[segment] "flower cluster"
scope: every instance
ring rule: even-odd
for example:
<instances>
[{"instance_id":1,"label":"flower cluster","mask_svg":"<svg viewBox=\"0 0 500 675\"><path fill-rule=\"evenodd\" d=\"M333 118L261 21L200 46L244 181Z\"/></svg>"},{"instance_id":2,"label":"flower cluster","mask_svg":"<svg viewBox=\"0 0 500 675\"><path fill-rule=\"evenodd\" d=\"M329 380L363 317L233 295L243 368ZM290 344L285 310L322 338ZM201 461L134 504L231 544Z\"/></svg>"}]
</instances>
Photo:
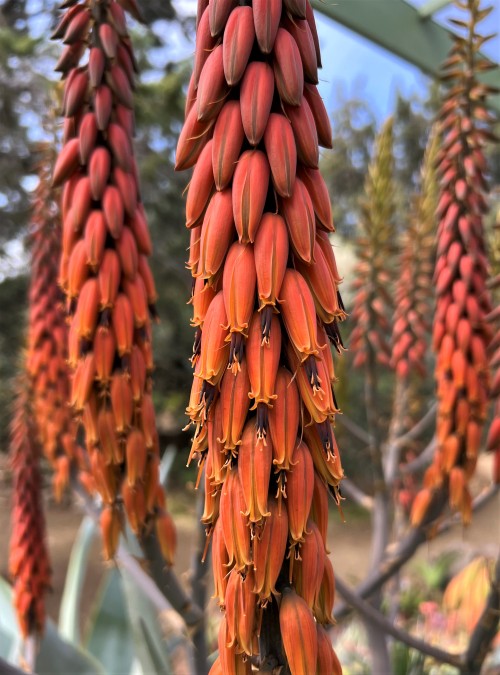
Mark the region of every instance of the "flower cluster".
<instances>
[{"instance_id":1,"label":"flower cluster","mask_svg":"<svg viewBox=\"0 0 500 675\"><path fill-rule=\"evenodd\" d=\"M151 338L151 317L155 316L156 291L148 260L152 247L141 196L132 141L134 129L133 93L136 65L122 5L137 18L138 12L135 0L120 2L113 0L71 0L53 35L66 45L56 66L65 81L62 107L64 116L63 148L54 167L53 185L63 185L61 205L63 240L59 280L67 299L67 311L70 317L69 342L69 364L74 371L70 399L72 410L83 422L93 480L105 504L101 520L107 558L114 554L122 524L122 506L133 530L138 533L152 518L168 562L172 560L175 538L172 521L165 509L165 495L159 483L159 447L151 389L153 365Z\"/></svg>"},{"instance_id":2,"label":"flower cluster","mask_svg":"<svg viewBox=\"0 0 500 675\"><path fill-rule=\"evenodd\" d=\"M436 223L435 212L437 207L438 181L435 164L439 146L439 138L437 133L432 133L429 140L422 167L420 193L416 200L410 222L404 237L404 245L400 256L399 275L395 291L395 303L391 363L398 377L403 379L414 373L424 376L426 372L425 361L432 325L431 319L433 291L432 280L435 252L435 231Z\"/></svg>"},{"instance_id":3,"label":"flower cluster","mask_svg":"<svg viewBox=\"0 0 500 675\"><path fill-rule=\"evenodd\" d=\"M219 632L219 655L212 672L251 672L251 655L268 669L288 665L292 673L342 672L322 625L331 623L334 592L333 570L326 552L328 493L339 499L338 486L343 474L331 424L338 409L332 386L336 379L329 342L339 351L342 345L337 323L346 316L338 289L340 279L329 237L333 229L330 199L318 166L319 146L332 147L329 119L317 89L320 56L314 17L308 0L289 0L271 3L254 0L251 5L238 5L228 0L199 1L194 70L188 90L185 122L177 146L176 169L194 169L187 193L186 222L191 234L189 266L193 276L194 381L187 411L195 430L190 459L197 459L205 485L205 509L202 520L211 539L215 594L224 613Z\"/></svg>"},{"instance_id":4,"label":"flower cluster","mask_svg":"<svg viewBox=\"0 0 500 675\"><path fill-rule=\"evenodd\" d=\"M369 169L365 185L365 196L361 205L362 209L361 227L362 233L357 242L357 252L359 260L356 269L356 279L352 286L356 292L352 314L353 328L349 347L354 357L353 364L357 367L364 365L369 359L386 366L390 364L391 352L390 336L391 332L391 319L394 309L394 301L391 288L393 277L392 267L395 250L396 233L395 218L395 188L393 178L394 165L393 150L393 119L389 118L385 123L377 139L374 156Z\"/></svg>"},{"instance_id":5,"label":"flower cluster","mask_svg":"<svg viewBox=\"0 0 500 675\"><path fill-rule=\"evenodd\" d=\"M483 215L487 210L484 147L490 136L488 125L490 117L485 106L489 88L477 80L476 73L489 67L489 63L478 53L485 40L476 30L477 23L490 12L479 8L479 0L468 0L470 22L457 22L468 30L466 37L456 36L449 56L444 65L443 79L450 85L445 94L438 120L440 147L437 158L440 187L437 216L439 222L434 280L437 302L433 331L433 345L436 352L437 412L437 449L433 463L424 476L424 487L416 497L412 512L412 522L417 525L425 515L434 490L443 486L448 491L450 506L460 512L464 523L469 523L471 516L471 499L468 483L475 469L488 402L489 375L488 348L493 332L485 320L492 307L487 287L488 264L485 249Z\"/></svg>"},{"instance_id":6,"label":"flower cluster","mask_svg":"<svg viewBox=\"0 0 500 675\"><path fill-rule=\"evenodd\" d=\"M31 278L29 294L29 318L26 368L30 381L34 422L38 442L54 471L54 492L58 499L68 482L71 461L81 466L84 461L82 448L76 443L76 425L67 404L69 398L70 384L67 363L67 349L68 333L64 308L64 298L58 283L58 269L61 250L61 227L54 189L50 186L54 155L51 143L40 146L40 160L37 169L39 181L34 193L29 236L31 253Z\"/></svg>"},{"instance_id":7,"label":"flower cluster","mask_svg":"<svg viewBox=\"0 0 500 675\"><path fill-rule=\"evenodd\" d=\"M45 593L50 588L51 572L45 540L45 525L41 497L41 479L39 467L39 447L37 443L32 421L33 415L27 382L22 382L18 393L11 425L11 442L10 449L13 474L13 488L14 500L11 519L12 525L9 558L9 571L14 581L13 598L23 636L43 633L45 620Z\"/></svg>"}]
</instances>

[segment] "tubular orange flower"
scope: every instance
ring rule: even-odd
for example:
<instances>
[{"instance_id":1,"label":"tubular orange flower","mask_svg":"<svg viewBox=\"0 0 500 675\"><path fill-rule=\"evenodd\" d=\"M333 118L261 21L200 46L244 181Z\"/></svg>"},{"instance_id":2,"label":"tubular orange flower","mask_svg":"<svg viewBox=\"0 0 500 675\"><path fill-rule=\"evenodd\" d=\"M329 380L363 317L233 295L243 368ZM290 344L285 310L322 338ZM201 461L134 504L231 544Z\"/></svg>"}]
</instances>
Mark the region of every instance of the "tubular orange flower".
<instances>
[{"instance_id":1,"label":"tubular orange flower","mask_svg":"<svg viewBox=\"0 0 500 675\"><path fill-rule=\"evenodd\" d=\"M177 146L176 169L195 167L186 202L186 226L192 230L188 266L195 280L193 296L193 324L197 329L192 359L195 377L187 412L196 430L189 459L197 458L200 468L205 464L205 508L202 520L212 541L216 597L225 614L219 631L219 658L212 671L225 673L250 672L250 656L293 672L314 673L317 667L316 622L330 623L333 603L333 576L326 568L327 481L334 494L343 474L331 425L338 408L332 388L335 376L329 341L340 353L342 344L337 323L346 317L338 289L341 280L327 232L333 232L332 211L326 186L318 169L319 145L331 147L331 131L326 111L315 86L318 81L319 50L314 18L309 0L285 3L256 0L242 7L231 0L199 0L195 61L186 107L186 120ZM307 597L306 613L300 605L287 613L311 622L307 645L293 635L293 626L288 620L284 593L291 585ZM314 449L302 441L309 420ZM331 657L323 647L321 661Z\"/></svg>"},{"instance_id":2,"label":"tubular orange flower","mask_svg":"<svg viewBox=\"0 0 500 675\"><path fill-rule=\"evenodd\" d=\"M486 127L490 119L486 109L489 88L478 81L475 73L489 67L478 52L484 41L476 29L484 14L479 7L479 0L468 0L467 7L469 12L467 48L462 38L456 38L449 57L444 64L444 78L453 85L445 94L439 117L440 150L437 157L440 186L438 209L437 255L434 277L437 299L433 338L436 360L435 375L438 395L437 432L438 445L433 464L428 470L427 485L443 484L448 488L450 506L460 512L464 523L470 520L471 500L468 484L476 463L480 430L486 418L489 383L487 351L493 333L485 320L491 309L491 302L486 283L488 267L485 250L483 215L486 209L484 194L486 185L484 147L490 135ZM429 502L430 488L425 488L416 498L412 514L412 522L417 525L425 515Z\"/></svg>"},{"instance_id":3,"label":"tubular orange flower","mask_svg":"<svg viewBox=\"0 0 500 675\"><path fill-rule=\"evenodd\" d=\"M156 290L147 259L152 249L138 182L133 147L133 92L136 67L131 41L127 33L125 8L137 17L135 3L112 0L78 0L63 6L66 10L53 36L77 47L77 57L69 62L62 57L58 65L64 81L63 113L65 117L64 145L53 171L53 184L62 186L62 210L65 257L61 265L60 283L67 295L70 320L70 363L74 369L71 403L75 413L82 420L96 485L107 506L102 515L105 557L113 557L123 522L123 507L134 531L141 533L147 525L154 524L159 542L168 564L172 563L176 535L170 518L166 513L158 482L159 449L151 393L152 384L151 317L155 315ZM202 201L208 199L213 181L207 186L202 174L194 181ZM187 164L199 155L203 145L193 140L184 160ZM197 202L191 205L193 225L202 217L205 204ZM194 320L203 322L203 310L198 304ZM88 62L78 65L90 45ZM75 13L79 22L77 27L67 18ZM209 155L205 163L212 170Z\"/></svg>"}]
</instances>

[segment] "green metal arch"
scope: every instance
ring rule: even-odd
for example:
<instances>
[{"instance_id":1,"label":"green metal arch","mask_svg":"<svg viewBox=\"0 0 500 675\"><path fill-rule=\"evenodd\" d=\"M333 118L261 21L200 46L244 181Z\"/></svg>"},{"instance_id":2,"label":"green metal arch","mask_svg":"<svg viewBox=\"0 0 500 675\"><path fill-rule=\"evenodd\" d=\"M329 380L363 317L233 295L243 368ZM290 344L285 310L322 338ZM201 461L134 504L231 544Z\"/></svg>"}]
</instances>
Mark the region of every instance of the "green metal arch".
<instances>
[{"instance_id":1,"label":"green metal arch","mask_svg":"<svg viewBox=\"0 0 500 675\"><path fill-rule=\"evenodd\" d=\"M432 20L432 13L450 2L447 0L430 0L419 9L403 0L335 0L335 3L329 1L312 0L314 9L329 18L341 24L418 67L425 73L434 78L438 77L441 63L445 60L450 48L450 31ZM485 74L482 79L493 86L500 87L500 64L496 68ZM500 113L500 95L492 97L492 105Z\"/></svg>"}]
</instances>

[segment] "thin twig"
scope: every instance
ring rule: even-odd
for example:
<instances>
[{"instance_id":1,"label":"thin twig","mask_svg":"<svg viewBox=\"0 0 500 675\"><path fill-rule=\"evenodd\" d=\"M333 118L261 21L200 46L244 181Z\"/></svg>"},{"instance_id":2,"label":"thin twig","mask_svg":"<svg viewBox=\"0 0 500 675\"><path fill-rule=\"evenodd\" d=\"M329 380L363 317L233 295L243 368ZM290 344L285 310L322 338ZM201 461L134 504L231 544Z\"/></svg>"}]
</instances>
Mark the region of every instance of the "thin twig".
<instances>
[{"instance_id":1,"label":"thin twig","mask_svg":"<svg viewBox=\"0 0 500 675\"><path fill-rule=\"evenodd\" d=\"M347 431L357 438L366 445L370 445L372 441L371 435L355 422L351 419L344 413L336 416L335 421L340 423Z\"/></svg>"},{"instance_id":2,"label":"thin twig","mask_svg":"<svg viewBox=\"0 0 500 675\"><path fill-rule=\"evenodd\" d=\"M426 469L430 464L434 456L437 442L436 436L435 438L434 436L428 444L420 454L420 455L410 462L399 467L398 476L404 476L413 475Z\"/></svg>"},{"instance_id":3,"label":"thin twig","mask_svg":"<svg viewBox=\"0 0 500 675\"><path fill-rule=\"evenodd\" d=\"M433 403L432 405L422 418L407 432L395 440L395 443L400 447L407 445L418 438L421 434L427 430L435 420L437 404Z\"/></svg>"},{"instance_id":4,"label":"thin twig","mask_svg":"<svg viewBox=\"0 0 500 675\"><path fill-rule=\"evenodd\" d=\"M374 594L413 556L415 552L427 539L428 530L441 513L447 502L448 496L446 490L442 489L435 493L422 523L419 527L411 528L406 536L397 546L394 552L366 579L356 587L355 592L358 597L367 598ZM335 613L337 620L344 619L350 612L350 608L344 604L336 609Z\"/></svg>"},{"instance_id":5,"label":"thin twig","mask_svg":"<svg viewBox=\"0 0 500 675\"><path fill-rule=\"evenodd\" d=\"M352 607L357 610L371 623L382 629L397 640L441 662L460 668L460 656L452 654L430 644L420 639L415 637L403 629L398 627L389 620L378 610L366 601L361 598L356 592L348 587L343 580L336 576L336 587L339 592Z\"/></svg>"},{"instance_id":6,"label":"thin twig","mask_svg":"<svg viewBox=\"0 0 500 675\"><path fill-rule=\"evenodd\" d=\"M341 484L342 494L348 497L368 511L372 511L373 507L373 498L365 493L348 478L343 478Z\"/></svg>"}]
</instances>

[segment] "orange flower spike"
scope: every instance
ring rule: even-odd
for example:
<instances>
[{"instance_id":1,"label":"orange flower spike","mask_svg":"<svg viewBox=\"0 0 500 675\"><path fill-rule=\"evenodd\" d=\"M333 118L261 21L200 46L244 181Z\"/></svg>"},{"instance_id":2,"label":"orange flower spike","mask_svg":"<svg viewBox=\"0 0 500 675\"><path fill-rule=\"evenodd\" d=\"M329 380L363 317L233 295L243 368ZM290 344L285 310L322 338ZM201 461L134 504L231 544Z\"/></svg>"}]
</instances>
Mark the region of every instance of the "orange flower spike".
<instances>
[{"instance_id":1,"label":"orange flower spike","mask_svg":"<svg viewBox=\"0 0 500 675\"><path fill-rule=\"evenodd\" d=\"M124 458L124 453L122 449L116 433L114 416L111 410L103 408L99 412L97 420L97 426L99 438L99 445L106 464L120 464Z\"/></svg>"},{"instance_id":2,"label":"orange flower spike","mask_svg":"<svg viewBox=\"0 0 500 675\"><path fill-rule=\"evenodd\" d=\"M83 286L78 299L77 312L75 319L77 322L77 333L79 337L88 340L92 340L94 333L96 327L99 309L99 302L100 298L99 285L97 279L91 278L86 281Z\"/></svg>"},{"instance_id":3,"label":"orange flower spike","mask_svg":"<svg viewBox=\"0 0 500 675\"><path fill-rule=\"evenodd\" d=\"M158 541L162 555L168 567L173 566L177 545L177 538L175 526L171 516L168 512L164 511L155 518L155 525Z\"/></svg>"},{"instance_id":4,"label":"orange flower spike","mask_svg":"<svg viewBox=\"0 0 500 675\"><path fill-rule=\"evenodd\" d=\"M104 254L107 232L104 217L102 211L98 210L91 211L86 223L84 239L87 256L87 263L94 271L100 266Z\"/></svg>"},{"instance_id":5,"label":"orange flower spike","mask_svg":"<svg viewBox=\"0 0 500 675\"><path fill-rule=\"evenodd\" d=\"M271 443L258 438L254 422L249 420L243 432L241 444L238 449L238 472L246 506L245 514L249 519L250 523L259 523L264 518L269 516L268 505L268 497L272 458Z\"/></svg>"},{"instance_id":6,"label":"orange flower spike","mask_svg":"<svg viewBox=\"0 0 500 675\"><path fill-rule=\"evenodd\" d=\"M465 494L467 489L466 484L466 479L464 471L462 468L457 466L451 470L449 480L450 498L450 506L455 509L461 510L465 502Z\"/></svg>"},{"instance_id":7,"label":"orange flower spike","mask_svg":"<svg viewBox=\"0 0 500 675\"><path fill-rule=\"evenodd\" d=\"M195 276L201 276L206 279L212 280L221 267L234 234L233 223L234 223L230 188L220 192L216 192L212 198L205 214L201 231L199 259Z\"/></svg>"},{"instance_id":8,"label":"orange flower spike","mask_svg":"<svg viewBox=\"0 0 500 675\"><path fill-rule=\"evenodd\" d=\"M186 227L190 228L195 227L200 224L210 197L214 187L214 176L212 166L213 140L211 140L204 147L194 170L188 189L186 203Z\"/></svg>"},{"instance_id":9,"label":"orange flower spike","mask_svg":"<svg viewBox=\"0 0 500 675\"><path fill-rule=\"evenodd\" d=\"M107 506L101 511L100 524L103 541L104 551L104 558L108 561L113 559L117 550L122 526L120 513L114 506Z\"/></svg>"},{"instance_id":10,"label":"orange flower spike","mask_svg":"<svg viewBox=\"0 0 500 675\"><path fill-rule=\"evenodd\" d=\"M296 178L290 198L281 200L281 211L286 222L290 238L291 245L294 252L298 258L309 265L314 259L314 246L316 231L315 216L312 202L306 187L299 178Z\"/></svg>"},{"instance_id":11,"label":"orange flower spike","mask_svg":"<svg viewBox=\"0 0 500 675\"><path fill-rule=\"evenodd\" d=\"M418 492L413 502L411 514L411 525L414 527L418 527L422 522L426 512L432 500L432 490L425 488Z\"/></svg>"},{"instance_id":12,"label":"orange flower spike","mask_svg":"<svg viewBox=\"0 0 500 675\"><path fill-rule=\"evenodd\" d=\"M276 37L274 45L274 60L273 64L277 89L282 102L295 106L299 106L302 100L304 85L304 80L303 69L299 50L295 41L288 31L283 28L279 28Z\"/></svg>"},{"instance_id":13,"label":"orange flower spike","mask_svg":"<svg viewBox=\"0 0 500 675\"><path fill-rule=\"evenodd\" d=\"M100 293L100 309L108 309L114 306L118 293L121 277L121 267L119 257L116 251L111 249L106 249L99 271L98 277Z\"/></svg>"},{"instance_id":14,"label":"orange flower spike","mask_svg":"<svg viewBox=\"0 0 500 675\"><path fill-rule=\"evenodd\" d=\"M316 240L314 246L314 262L309 265L298 262L297 268L307 282L313 296L317 314L322 321L329 323L337 317L343 318L345 314L339 306L337 292L337 286L326 260L322 249Z\"/></svg>"},{"instance_id":15,"label":"orange flower spike","mask_svg":"<svg viewBox=\"0 0 500 675\"><path fill-rule=\"evenodd\" d=\"M286 501L289 523L290 536L294 542L302 542L311 507L314 487L314 469L310 451L302 440L296 446L292 459L292 467L287 473L287 497Z\"/></svg>"},{"instance_id":16,"label":"orange flower spike","mask_svg":"<svg viewBox=\"0 0 500 675\"><path fill-rule=\"evenodd\" d=\"M145 519L146 515L146 506L143 486L139 484L133 487L130 487L126 479L122 482L121 490L121 494L128 521L134 534L138 534Z\"/></svg>"},{"instance_id":17,"label":"orange flower spike","mask_svg":"<svg viewBox=\"0 0 500 675\"><path fill-rule=\"evenodd\" d=\"M272 69L266 62L254 61L248 65L240 87L240 103L243 127L248 141L252 146L258 145L266 130L274 94L274 78Z\"/></svg>"},{"instance_id":18,"label":"orange flower spike","mask_svg":"<svg viewBox=\"0 0 500 675\"><path fill-rule=\"evenodd\" d=\"M213 173L217 190L221 191L226 188L233 176L240 153L244 137L244 131L241 116L240 103L236 100L230 100L225 103L215 123L212 150L212 163Z\"/></svg>"},{"instance_id":19,"label":"orange flower spike","mask_svg":"<svg viewBox=\"0 0 500 675\"><path fill-rule=\"evenodd\" d=\"M314 487L310 515L312 519L317 526L322 538L325 549L326 550L328 531L328 496L327 483L321 478L319 473L315 469L314 476Z\"/></svg>"},{"instance_id":20,"label":"orange flower spike","mask_svg":"<svg viewBox=\"0 0 500 675\"><path fill-rule=\"evenodd\" d=\"M68 270L67 295L71 298L77 298L86 280L88 279L90 270L87 264L87 254L85 244L83 240L79 240L74 246L69 259Z\"/></svg>"},{"instance_id":21,"label":"orange flower spike","mask_svg":"<svg viewBox=\"0 0 500 675\"><path fill-rule=\"evenodd\" d=\"M249 334L246 346L246 350L250 388L249 397L255 401L251 409L255 409L260 404L264 404L270 408L272 401L276 398L275 385L279 364L281 348L281 330L279 322L276 316L272 316L268 340L263 339L260 317L259 313L255 312L250 324Z\"/></svg>"},{"instance_id":22,"label":"orange flower spike","mask_svg":"<svg viewBox=\"0 0 500 675\"><path fill-rule=\"evenodd\" d=\"M276 399L269 411L269 428L273 452L273 463L276 471L291 469L291 460L296 443L299 428L300 416L300 401L297 386L290 372L285 368L281 367L277 374L275 387Z\"/></svg>"},{"instance_id":23,"label":"orange flower spike","mask_svg":"<svg viewBox=\"0 0 500 675\"><path fill-rule=\"evenodd\" d=\"M223 45L218 45L210 53L203 66L198 83L195 107L197 112L197 118L199 122L205 122L212 119L216 116L222 105L228 89L224 74L223 55Z\"/></svg>"},{"instance_id":24,"label":"orange flower spike","mask_svg":"<svg viewBox=\"0 0 500 675\"><path fill-rule=\"evenodd\" d=\"M145 437L146 447L150 450L152 449L155 443L156 426L155 417L155 412L152 397L150 394L144 394L141 404L141 422L140 427Z\"/></svg>"},{"instance_id":25,"label":"orange flower spike","mask_svg":"<svg viewBox=\"0 0 500 675\"><path fill-rule=\"evenodd\" d=\"M220 515L225 545L227 550L230 564L234 562L236 571L241 571L251 564L250 541L250 530L247 525L247 519L244 514L245 508L245 500L237 469L232 467L228 472L222 489L220 505Z\"/></svg>"},{"instance_id":26,"label":"orange flower spike","mask_svg":"<svg viewBox=\"0 0 500 675\"><path fill-rule=\"evenodd\" d=\"M229 560L223 536L221 519L219 518L216 522L212 535L211 544L212 558L212 562L214 577L214 593L213 598L217 598L218 605L222 608L225 606L225 596L228 580L228 575L227 571L229 563Z\"/></svg>"},{"instance_id":27,"label":"orange flower spike","mask_svg":"<svg viewBox=\"0 0 500 675\"><path fill-rule=\"evenodd\" d=\"M123 293L119 293L114 304L111 317L113 331L115 336L118 354L121 358L131 353L133 343L134 325L134 319L132 306L127 296Z\"/></svg>"},{"instance_id":28,"label":"orange flower spike","mask_svg":"<svg viewBox=\"0 0 500 675\"><path fill-rule=\"evenodd\" d=\"M246 336L248 332L248 327L253 311L256 282L256 273L253 246L234 242L229 250L224 264L223 281L223 295L230 333L241 333Z\"/></svg>"},{"instance_id":29,"label":"orange flower spike","mask_svg":"<svg viewBox=\"0 0 500 675\"><path fill-rule=\"evenodd\" d=\"M109 383L113 367L116 345L115 339L112 331L99 328L96 332L94 337L93 346L96 368L96 378L103 386Z\"/></svg>"},{"instance_id":30,"label":"orange flower spike","mask_svg":"<svg viewBox=\"0 0 500 675\"><path fill-rule=\"evenodd\" d=\"M313 612L318 622L324 625L335 623L333 616L333 611L335 596L335 578L332 564L328 555L323 552L324 570L322 580L320 584L319 591L313 608Z\"/></svg>"},{"instance_id":31,"label":"orange flower spike","mask_svg":"<svg viewBox=\"0 0 500 675\"><path fill-rule=\"evenodd\" d=\"M317 428L307 427L304 432L304 437L309 448L315 469L321 478L329 485L336 487L339 485L344 475L333 431L330 431L330 446L326 448Z\"/></svg>"},{"instance_id":32,"label":"orange flower spike","mask_svg":"<svg viewBox=\"0 0 500 675\"><path fill-rule=\"evenodd\" d=\"M179 171L191 168L196 162L209 139L209 135L214 122L214 117L206 121L198 121L198 115L197 106L193 105L187 117L184 125L179 136L176 152L175 163L175 170Z\"/></svg>"},{"instance_id":33,"label":"orange flower spike","mask_svg":"<svg viewBox=\"0 0 500 675\"><path fill-rule=\"evenodd\" d=\"M229 640L226 617L221 620L219 628L218 641L219 656L221 667L221 672L225 675L251 675L252 671L251 662L245 655L236 653L236 648L227 646ZM217 671L212 675L216 675Z\"/></svg>"},{"instance_id":34,"label":"orange flower spike","mask_svg":"<svg viewBox=\"0 0 500 675\"><path fill-rule=\"evenodd\" d=\"M253 592L254 584L253 570L248 570L244 577L233 569L230 573L226 593L226 616L229 641L228 646L237 645L237 652L241 651L248 656L252 656L253 650L252 644L256 621L256 605L257 595Z\"/></svg>"},{"instance_id":35,"label":"orange flower spike","mask_svg":"<svg viewBox=\"0 0 500 675\"><path fill-rule=\"evenodd\" d=\"M78 412L82 411L90 397L96 373L96 367L94 353L89 353L80 361L73 376L71 398L71 406Z\"/></svg>"},{"instance_id":36,"label":"orange flower spike","mask_svg":"<svg viewBox=\"0 0 500 675\"><path fill-rule=\"evenodd\" d=\"M261 309L269 305L275 307L281 288L287 264L289 251L288 236L285 223L282 217L276 214L264 213L255 240L254 248L259 304Z\"/></svg>"},{"instance_id":37,"label":"orange flower spike","mask_svg":"<svg viewBox=\"0 0 500 675\"><path fill-rule=\"evenodd\" d=\"M318 647L318 654L316 671L316 675L322 675L326 673L333 675L342 675L342 668L337 656L333 649L331 641L326 630L318 623L316 623Z\"/></svg>"},{"instance_id":38,"label":"orange flower spike","mask_svg":"<svg viewBox=\"0 0 500 675\"><path fill-rule=\"evenodd\" d=\"M212 301L206 315L203 330L198 376L210 384L216 386L221 379L228 364L228 358L229 346L226 340L228 334L227 327L227 315L222 291L220 291Z\"/></svg>"},{"instance_id":39,"label":"orange flower spike","mask_svg":"<svg viewBox=\"0 0 500 675\"><path fill-rule=\"evenodd\" d=\"M216 487L220 485L224 482L227 467L226 462L227 458L223 442L221 440L223 433L223 427L221 409L221 400L219 399L211 408L208 415L207 421L208 457L207 456L206 471L207 479Z\"/></svg>"},{"instance_id":40,"label":"orange flower spike","mask_svg":"<svg viewBox=\"0 0 500 675\"><path fill-rule=\"evenodd\" d=\"M269 510L270 514L266 519L262 528L258 530L253 542L253 560L255 580L254 593L258 594L260 604L264 607L271 598L271 594L277 594L275 586L285 558L288 536L288 517L285 509L280 509L276 501L272 498L269 502Z\"/></svg>"},{"instance_id":41,"label":"orange flower spike","mask_svg":"<svg viewBox=\"0 0 500 675\"><path fill-rule=\"evenodd\" d=\"M282 595L279 617L280 627L283 644L291 675L303 675L315 673L316 667L318 650L316 624L311 611L303 599L295 593L293 589L285 588Z\"/></svg>"},{"instance_id":42,"label":"orange flower spike","mask_svg":"<svg viewBox=\"0 0 500 675\"><path fill-rule=\"evenodd\" d=\"M241 437L250 404L249 396L250 386L247 363L246 359L242 360L239 370L234 375L229 369L224 375L222 380L220 396L220 418L221 428L220 441L225 449L234 452L241 443Z\"/></svg>"},{"instance_id":43,"label":"orange flower spike","mask_svg":"<svg viewBox=\"0 0 500 675\"><path fill-rule=\"evenodd\" d=\"M128 484L131 488L136 485L138 481L144 477L147 457L147 451L144 436L138 429L134 429L128 434L126 443L127 477Z\"/></svg>"},{"instance_id":44,"label":"orange flower spike","mask_svg":"<svg viewBox=\"0 0 500 675\"><path fill-rule=\"evenodd\" d=\"M291 197L295 181L297 166L297 150L291 124L285 116L277 113L271 113L268 122L264 135L264 143L270 167L273 184L275 189L279 196L287 198Z\"/></svg>"},{"instance_id":45,"label":"orange flower spike","mask_svg":"<svg viewBox=\"0 0 500 675\"><path fill-rule=\"evenodd\" d=\"M149 323L149 311L145 286L141 276L137 275L133 281L129 281L128 279L124 279L122 284L125 294L129 300L133 312L135 328L142 328Z\"/></svg>"},{"instance_id":46,"label":"orange flower spike","mask_svg":"<svg viewBox=\"0 0 500 675\"><path fill-rule=\"evenodd\" d=\"M139 256L136 241L131 229L128 226L123 229L121 236L116 242L116 248L118 255L122 272L129 282L133 282L135 279L137 274L139 263Z\"/></svg>"},{"instance_id":47,"label":"orange flower spike","mask_svg":"<svg viewBox=\"0 0 500 675\"><path fill-rule=\"evenodd\" d=\"M130 374L133 399L134 403L138 404L142 401L146 385L146 366L144 358L138 346L134 345L132 350L130 362Z\"/></svg>"},{"instance_id":48,"label":"orange flower spike","mask_svg":"<svg viewBox=\"0 0 500 675\"><path fill-rule=\"evenodd\" d=\"M321 535L318 528L313 521L308 521L308 530L304 538L304 542L300 546L300 559L294 561L293 568L293 585L297 592L306 602L311 609L313 609L319 593L324 571L325 546Z\"/></svg>"},{"instance_id":49,"label":"orange flower spike","mask_svg":"<svg viewBox=\"0 0 500 675\"><path fill-rule=\"evenodd\" d=\"M118 434L126 434L132 422L133 408L133 403L132 392L128 375L119 372L115 372L112 377L110 391L111 403L115 421L115 429Z\"/></svg>"},{"instance_id":50,"label":"orange flower spike","mask_svg":"<svg viewBox=\"0 0 500 675\"><path fill-rule=\"evenodd\" d=\"M313 298L307 284L302 275L292 269L287 269L284 276L279 299L281 312L287 333L295 349L300 355L300 361L304 362L309 355L319 356L316 315Z\"/></svg>"},{"instance_id":51,"label":"orange flower spike","mask_svg":"<svg viewBox=\"0 0 500 675\"><path fill-rule=\"evenodd\" d=\"M255 35L253 23L253 15L252 8L248 6L237 6L230 14L224 32L222 47L223 47L223 64L225 77L228 84L232 86L238 83L244 75L248 62L251 53Z\"/></svg>"},{"instance_id":52,"label":"orange flower spike","mask_svg":"<svg viewBox=\"0 0 500 675\"><path fill-rule=\"evenodd\" d=\"M235 226L241 243L253 243L261 220L267 195L270 171L269 164L265 154L259 150L248 150L241 155L235 170L232 188L232 201Z\"/></svg>"},{"instance_id":53,"label":"orange flower spike","mask_svg":"<svg viewBox=\"0 0 500 675\"><path fill-rule=\"evenodd\" d=\"M334 229L332 210L328 189L319 169L301 167L298 176L303 183L309 194L317 220L318 227L329 232L333 232L335 228Z\"/></svg>"}]
</instances>

